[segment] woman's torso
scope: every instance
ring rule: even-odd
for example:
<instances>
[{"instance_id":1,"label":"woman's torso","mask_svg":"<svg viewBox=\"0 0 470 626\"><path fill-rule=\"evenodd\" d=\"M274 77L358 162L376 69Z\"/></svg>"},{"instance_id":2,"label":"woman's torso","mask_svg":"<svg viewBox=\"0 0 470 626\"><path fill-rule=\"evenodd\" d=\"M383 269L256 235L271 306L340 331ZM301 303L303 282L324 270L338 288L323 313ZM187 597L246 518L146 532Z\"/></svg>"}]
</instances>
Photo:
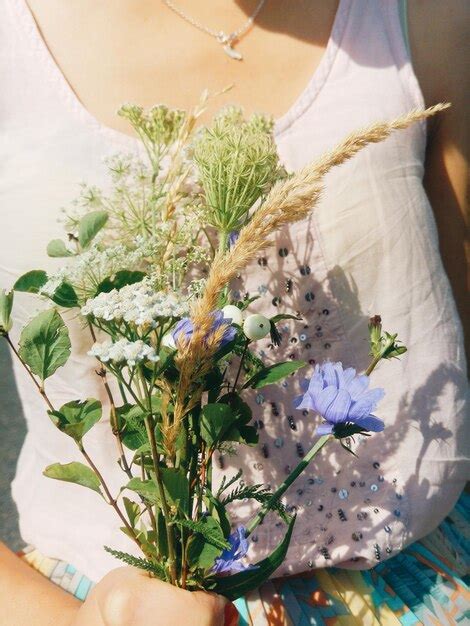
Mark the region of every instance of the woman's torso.
<instances>
[{"instance_id":1,"label":"woman's torso","mask_svg":"<svg viewBox=\"0 0 470 626\"><path fill-rule=\"evenodd\" d=\"M339 448L331 449L296 482L288 496L288 505L297 507L298 519L289 555L279 573L293 573L333 563L363 568L392 554L436 525L452 506L464 481L464 412L465 370L460 327L446 277L439 256L435 225L422 183L426 130L421 124L391 137L386 143L370 147L352 161L328 175L326 192L313 217L281 234L272 248L249 269L241 289L262 295L255 307L270 314L285 308L301 311L305 322L285 326L284 355L309 361L340 360L361 370L367 362L367 319L379 312L387 329L398 333L410 350L402 360L383 364L373 376L373 385L385 387L387 396L378 409L388 428L359 446L357 460ZM77 182L83 180L106 186L104 157L137 149L135 140L98 122L78 100L45 47L23 0L2 0L0 125L2 129L0 190L3 232L0 236L0 285L8 288L20 274L34 267L51 268L57 264L45 255L46 242L62 233L56 219L58 209L73 200ZM326 48L314 75L295 103L276 123L276 138L282 158L289 170L299 168L336 144L348 132L380 119L389 119L424 103L406 51L395 1L341 0ZM53 427L23 373L16 369L17 381L29 428L13 488L23 538L48 554L72 562L94 580L117 564L101 550L103 544L130 549L112 512L93 493L43 478L42 469L51 462L79 460L73 445ZM243 468L245 481L277 484L312 441L315 424L311 416L292 410L292 400L297 391L290 379L286 387L268 388L252 400L261 443L241 457L217 459L221 473ZM49 382L49 394L57 404L88 395L105 399L84 344L77 341L71 361ZM88 448L115 488L121 483L107 421L101 422L88 434ZM273 548L281 533L274 520L267 520L252 539L255 558ZM22 324L32 315L33 299L18 294L15 339ZM242 506L233 513L241 521L247 513Z\"/></svg>"}]
</instances>

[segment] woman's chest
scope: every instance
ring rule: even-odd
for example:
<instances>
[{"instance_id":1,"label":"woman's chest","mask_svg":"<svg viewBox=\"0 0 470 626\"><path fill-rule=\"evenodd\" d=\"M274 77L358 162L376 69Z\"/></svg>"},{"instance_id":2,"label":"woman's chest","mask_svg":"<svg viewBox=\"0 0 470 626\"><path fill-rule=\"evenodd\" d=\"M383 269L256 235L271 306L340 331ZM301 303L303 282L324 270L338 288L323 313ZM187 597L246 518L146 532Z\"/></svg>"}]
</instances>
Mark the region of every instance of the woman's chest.
<instances>
[{"instance_id":1,"label":"woman's chest","mask_svg":"<svg viewBox=\"0 0 470 626\"><path fill-rule=\"evenodd\" d=\"M92 115L108 126L130 132L123 122L114 113L123 102L134 101L146 107L158 102L185 109L194 107L204 89L218 95L207 105L207 118L222 106L235 101L249 111L262 111L278 116L283 114L308 82L319 63L327 45L338 4L337 0L310 3L300 2L286 10L284 3L266 2L255 23L237 45L244 58L241 62L230 59L210 31L223 29L228 32L246 24L255 3L225 3L222 10L217 2L181 3L185 18L176 14L161 2L147 2L91 3L85 0L65 5L54 0L43 2L29 1L43 40L76 95ZM220 93L229 86L233 87L228 94ZM186 17L194 18L194 23L187 22Z\"/></svg>"}]
</instances>

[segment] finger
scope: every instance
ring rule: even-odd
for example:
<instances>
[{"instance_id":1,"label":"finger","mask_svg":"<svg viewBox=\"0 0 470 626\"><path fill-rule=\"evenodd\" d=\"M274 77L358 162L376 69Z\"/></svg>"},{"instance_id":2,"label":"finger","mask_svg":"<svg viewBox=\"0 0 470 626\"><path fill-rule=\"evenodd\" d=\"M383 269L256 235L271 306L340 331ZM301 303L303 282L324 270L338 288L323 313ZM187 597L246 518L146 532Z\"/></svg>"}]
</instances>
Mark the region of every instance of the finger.
<instances>
[{"instance_id":1,"label":"finger","mask_svg":"<svg viewBox=\"0 0 470 626\"><path fill-rule=\"evenodd\" d=\"M222 596L212 593L199 591L191 593L191 597L197 602L202 611L202 614L206 616L207 626L224 626L224 622L225 608L227 604L227 599Z\"/></svg>"}]
</instances>

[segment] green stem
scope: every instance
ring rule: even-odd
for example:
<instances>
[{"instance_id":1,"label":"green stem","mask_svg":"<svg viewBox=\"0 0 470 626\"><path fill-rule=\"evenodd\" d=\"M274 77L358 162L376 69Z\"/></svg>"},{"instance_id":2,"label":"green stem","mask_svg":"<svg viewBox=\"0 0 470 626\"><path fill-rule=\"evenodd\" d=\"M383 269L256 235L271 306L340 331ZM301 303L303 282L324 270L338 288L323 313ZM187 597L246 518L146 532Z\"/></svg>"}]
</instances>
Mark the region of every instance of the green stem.
<instances>
[{"instance_id":1,"label":"green stem","mask_svg":"<svg viewBox=\"0 0 470 626\"><path fill-rule=\"evenodd\" d=\"M374 358L365 372L365 376L369 376L378 364L382 358L382 354L380 354Z\"/></svg>"},{"instance_id":2,"label":"green stem","mask_svg":"<svg viewBox=\"0 0 470 626\"><path fill-rule=\"evenodd\" d=\"M120 381L118 381L118 385L122 400L126 405L128 402L124 387Z\"/></svg>"},{"instance_id":3,"label":"green stem","mask_svg":"<svg viewBox=\"0 0 470 626\"><path fill-rule=\"evenodd\" d=\"M245 357L249 346L250 341L247 337L245 344L240 360L239 366L233 386L233 391L237 390L236 389L241 372L244 360Z\"/></svg>"},{"instance_id":4,"label":"green stem","mask_svg":"<svg viewBox=\"0 0 470 626\"><path fill-rule=\"evenodd\" d=\"M151 416L147 415L144 419L148 438L150 443L153 463L159 496L161 502L165 525L168 544L168 551L171 581L173 585L177 585L176 561L174 547L174 534L172 525L170 521L170 510L166 498L159 463L159 457L157 449L153 424L151 420Z\"/></svg>"},{"instance_id":5,"label":"green stem","mask_svg":"<svg viewBox=\"0 0 470 626\"><path fill-rule=\"evenodd\" d=\"M246 527L246 536L250 535L253 531L263 520L266 515L280 499L285 492L301 473L304 471L311 461L316 455L331 438L331 435L325 435L320 438L289 475L285 480L272 495L268 501L264 504L258 513Z\"/></svg>"},{"instance_id":6,"label":"green stem","mask_svg":"<svg viewBox=\"0 0 470 626\"><path fill-rule=\"evenodd\" d=\"M5 338L10 347L17 358L22 365L23 366L46 403L48 407L51 411L54 411L54 408L45 391L44 386L40 384L26 363L22 358L11 340L8 334L4 334Z\"/></svg>"},{"instance_id":7,"label":"green stem","mask_svg":"<svg viewBox=\"0 0 470 626\"><path fill-rule=\"evenodd\" d=\"M88 464L100 481L102 487L107 499L107 503L113 508L121 520L131 537L137 545L144 553L147 557L151 556L145 549L143 545L138 538L135 532L122 512L117 503L117 499L113 497L101 473L80 442L78 446L81 453L84 457Z\"/></svg>"},{"instance_id":8,"label":"green stem","mask_svg":"<svg viewBox=\"0 0 470 626\"><path fill-rule=\"evenodd\" d=\"M110 387L107 380L107 370L102 366L98 373L98 374L102 380L110 405L110 421L112 432L115 438L118 451L121 469L125 472L128 478L132 479L133 476L127 461L124 450L121 437L121 433L119 428L118 419L114 398ZM92 325L89 321L89 328L91 336L94 342L96 342L96 335Z\"/></svg>"},{"instance_id":9,"label":"green stem","mask_svg":"<svg viewBox=\"0 0 470 626\"><path fill-rule=\"evenodd\" d=\"M218 252L221 254L225 253L228 247L228 233L225 231L220 231L219 234L219 239Z\"/></svg>"}]
</instances>

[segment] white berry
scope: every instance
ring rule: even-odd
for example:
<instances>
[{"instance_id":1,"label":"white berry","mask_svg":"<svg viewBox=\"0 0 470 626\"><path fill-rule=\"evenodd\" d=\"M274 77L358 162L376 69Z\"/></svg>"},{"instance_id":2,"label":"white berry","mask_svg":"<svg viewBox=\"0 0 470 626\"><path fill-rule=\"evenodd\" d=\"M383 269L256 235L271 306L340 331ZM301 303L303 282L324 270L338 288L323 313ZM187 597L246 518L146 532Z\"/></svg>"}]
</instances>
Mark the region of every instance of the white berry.
<instances>
[{"instance_id":1,"label":"white berry","mask_svg":"<svg viewBox=\"0 0 470 626\"><path fill-rule=\"evenodd\" d=\"M270 320L264 316L260 314L252 314L247 317L243 325L243 329L245 334L248 339L255 340L261 339L268 335L270 331Z\"/></svg>"},{"instance_id":2,"label":"white berry","mask_svg":"<svg viewBox=\"0 0 470 626\"><path fill-rule=\"evenodd\" d=\"M241 310L237 306L233 305L226 305L222 310L223 315L224 319L230 319L232 323L241 326L243 325L243 318Z\"/></svg>"}]
</instances>

